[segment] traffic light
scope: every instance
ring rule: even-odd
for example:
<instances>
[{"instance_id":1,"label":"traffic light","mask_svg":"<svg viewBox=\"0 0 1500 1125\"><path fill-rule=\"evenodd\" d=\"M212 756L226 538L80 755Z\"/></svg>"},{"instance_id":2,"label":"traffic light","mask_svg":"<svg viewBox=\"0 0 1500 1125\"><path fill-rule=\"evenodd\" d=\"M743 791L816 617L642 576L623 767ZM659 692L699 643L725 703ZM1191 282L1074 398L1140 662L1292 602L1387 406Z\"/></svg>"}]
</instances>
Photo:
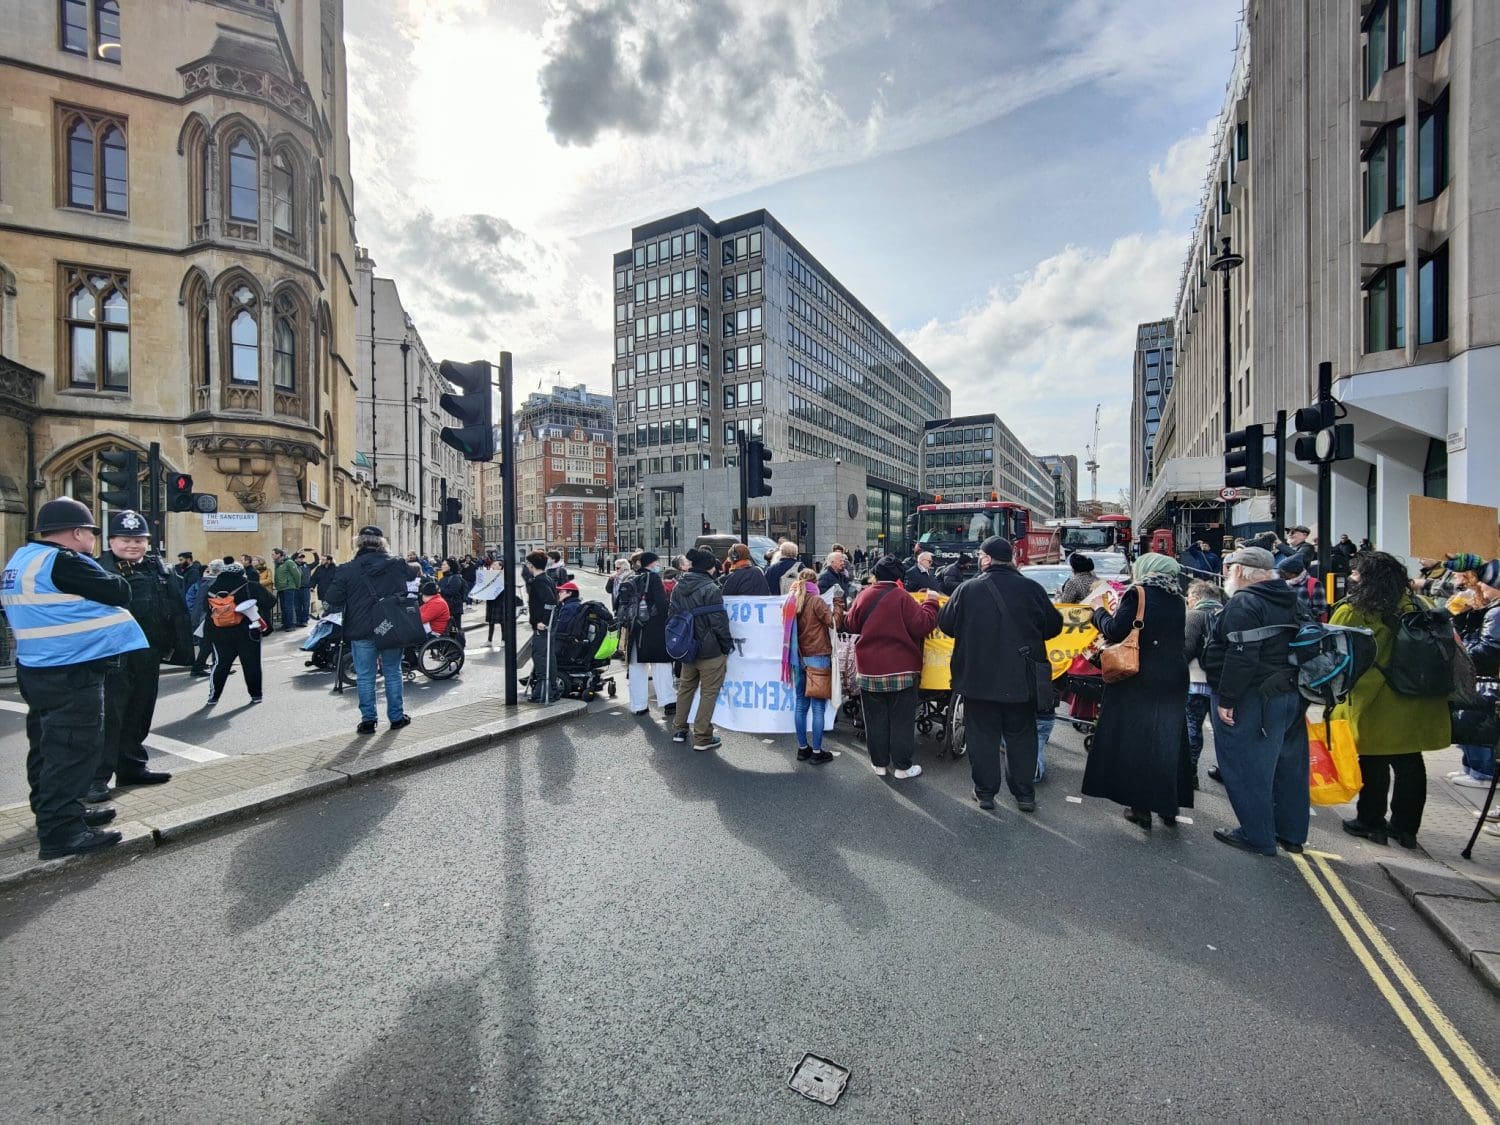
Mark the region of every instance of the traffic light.
<instances>
[{"instance_id":1,"label":"traffic light","mask_svg":"<svg viewBox=\"0 0 1500 1125\"><path fill-rule=\"evenodd\" d=\"M438 521L439 525L445 526L458 524L462 522L462 511L460 498L450 496L445 499Z\"/></svg>"},{"instance_id":2,"label":"traffic light","mask_svg":"<svg viewBox=\"0 0 1500 1125\"><path fill-rule=\"evenodd\" d=\"M172 512L188 512L193 510L192 492L193 488L193 480L190 475L178 473L172 476L168 482L168 510Z\"/></svg>"},{"instance_id":3,"label":"traffic light","mask_svg":"<svg viewBox=\"0 0 1500 1125\"><path fill-rule=\"evenodd\" d=\"M1296 410L1294 417L1294 424L1297 432L1294 444L1294 454L1298 460L1311 464L1318 464L1348 459L1354 456L1353 424L1338 422L1338 405L1330 400Z\"/></svg>"},{"instance_id":4,"label":"traffic light","mask_svg":"<svg viewBox=\"0 0 1500 1125\"><path fill-rule=\"evenodd\" d=\"M701 520L702 534L707 535L711 533L711 529L710 524L705 515Z\"/></svg>"},{"instance_id":5,"label":"traffic light","mask_svg":"<svg viewBox=\"0 0 1500 1125\"><path fill-rule=\"evenodd\" d=\"M140 510L140 456L136 450L104 450L98 455L102 464L99 473L99 499L111 509L124 510Z\"/></svg>"},{"instance_id":6,"label":"traffic light","mask_svg":"<svg viewBox=\"0 0 1500 1125\"><path fill-rule=\"evenodd\" d=\"M491 389L491 367L486 361L459 363L444 360L438 368L442 377L460 389L460 394L444 392L439 399L442 409L460 421L462 425L442 428L440 437L444 443L457 450L470 462L489 462L495 459L493 400Z\"/></svg>"},{"instance_id":7,"label":"traffic light","mask_svg":"<svg viewBox=\"0 0 1500 1125\"><path fill-rule=\"evenodd\" d=\"M774 456L761 440L753 439L748 442L746 447L747 463L748 496L752 498L772 495L771 479L772 471L770 464Z\"/></svg>"},{"instance_id":8,"label":"traffic light","mask_svg":"<svg viewBox=\"0 0 1500 1125\"><path fill-rule=\"evenodd\" d=\"M1224 455L1224 483L1227 488L1243 488L1260 489L1266 487L1264 456L1264 426L1257 423L1226 435L1226 451Z\"/></svg>"}]
</instances>

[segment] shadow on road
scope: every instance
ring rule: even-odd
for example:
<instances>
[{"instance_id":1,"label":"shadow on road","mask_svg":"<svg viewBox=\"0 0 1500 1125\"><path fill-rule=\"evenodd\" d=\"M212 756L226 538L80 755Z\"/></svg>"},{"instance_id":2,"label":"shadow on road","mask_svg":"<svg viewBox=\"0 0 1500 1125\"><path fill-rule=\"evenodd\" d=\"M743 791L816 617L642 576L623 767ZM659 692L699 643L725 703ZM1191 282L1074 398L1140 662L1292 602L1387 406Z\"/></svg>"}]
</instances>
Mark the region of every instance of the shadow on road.
<instances>
[{"instance_id":1,"label":"shadow on road","mask_svg":"<svg viewBox=\"0 0 1500 1125\"><path fill-rule=\"evenodd\" d=\"M244 835L231 855L225 877L226 891L234 897L227 911L226 924L230 934L241 935L271 918L287 906L303 888L336 870L356 847L376 829L402 797L396 785L365 786L358 795L359 816L326 817L323 801L299 805L277 816L259 831Z\"/></svg>"}]
</instances>

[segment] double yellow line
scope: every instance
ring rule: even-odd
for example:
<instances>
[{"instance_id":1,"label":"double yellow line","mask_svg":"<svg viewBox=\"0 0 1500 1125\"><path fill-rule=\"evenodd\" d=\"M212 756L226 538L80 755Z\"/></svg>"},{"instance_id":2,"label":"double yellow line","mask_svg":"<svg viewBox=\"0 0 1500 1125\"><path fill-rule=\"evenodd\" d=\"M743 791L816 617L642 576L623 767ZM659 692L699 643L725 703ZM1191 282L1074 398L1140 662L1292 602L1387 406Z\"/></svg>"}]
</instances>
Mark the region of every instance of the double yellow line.
<instances>
[{"instance_id":1,"label":"double yellow line","mask_svg":"<svg viewBox=\"0 0 1500 1125\"><path fill-rule=\"evenodd\" d=\"M1329 862L1334 857L1310 849L1291 858L1373 982L1431 1064L1474 1122L1493 1123L1492 1110L1500 1113L1500 1082L1438 1006L1350 893Z\"/></svg>"}]
</instances>

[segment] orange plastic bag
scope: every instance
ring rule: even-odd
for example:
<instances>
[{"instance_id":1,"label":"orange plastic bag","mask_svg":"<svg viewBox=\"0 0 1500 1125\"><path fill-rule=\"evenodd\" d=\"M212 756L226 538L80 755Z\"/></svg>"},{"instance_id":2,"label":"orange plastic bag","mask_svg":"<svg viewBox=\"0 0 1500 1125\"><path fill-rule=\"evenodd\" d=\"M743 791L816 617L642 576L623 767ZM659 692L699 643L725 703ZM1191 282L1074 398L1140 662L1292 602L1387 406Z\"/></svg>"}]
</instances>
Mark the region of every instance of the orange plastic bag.
<instances>
[{"instance_id":1,"label":"orange plastic bag","mask_svg":"<svg viewBox=\"0 0 1500 1125\"><path fill-rule=\"evenodd\" d=\"M1338 805L1352 800L1362 789L1362 778L1351 726L1346 718L1319 722L1307 721L1310 764L1310 800L1313 805Z\"/></svg>"}]
</instances>

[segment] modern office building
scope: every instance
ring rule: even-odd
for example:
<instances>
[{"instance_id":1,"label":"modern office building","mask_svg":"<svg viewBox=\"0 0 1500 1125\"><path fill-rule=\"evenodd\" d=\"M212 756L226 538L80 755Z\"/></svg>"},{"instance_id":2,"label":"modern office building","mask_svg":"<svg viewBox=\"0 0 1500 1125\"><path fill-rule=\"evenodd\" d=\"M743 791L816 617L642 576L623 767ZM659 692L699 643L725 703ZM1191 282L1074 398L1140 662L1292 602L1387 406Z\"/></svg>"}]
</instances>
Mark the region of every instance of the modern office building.
<instances>
[{"instance_id":1,"label":"modern office building","mask_svg":"<svg viewBox=\"0 0 1500 1125\"><path fill-rule=\"evenodd\" d=\"M1297 5L1251 0L1216 157L1175 320L1178 370L1157 442L1157 481L1147 496L1165 513L1163 479L1175 457L1187 463L1212 453L1211 475L1218 474L1222 356L1218 279L1207 275L1226 234L1246 262L1231 272L1233 425L1274 422L1276 410L1292 411L1313 401L1318 363L1333 364L1335 390L1355 428L1355 457L1335 466L1331 536L1365 537L1396 554L1409 554L1408 496L1425 495L1494 506L1500 499L1500 449L1486 420L1500 417L1500 257L1500 181L1492 172L1500 158L1500 66L1495 65L1500 6L1480 0L1314 0ZM1316 523L1315 471L1292 461L1284 522ZM1236 505L1236 524L1251 523Z\"/></svg>"},{"instance_id":2,"label":"modern office building","mask_svg":"<svg viewBox=\"0 0 1500 1125\"><path fill-rule=\"evenodd\" d=\"M401 298L395 280L376 276L376 261L362 248L356 250L356 287L359 299L356 361L352 376L356 394L355 433L357 473L368 480L374 490L375 518L396 553L438 554L446 538L448 553L460 556L472 549L470 529L474 506L473 475L461 453L440 441L440 428L455 421L440 409L439 396L451 389L441 376ZM458 499L463 523L449 527L446 536L438 522L444 496Z\"/></svg>"},{"instance_id":3,"label":"modern office building","mask_svg":"<svg viewBox=\"0 0 1500 1125\"><path fill-rule=\"evenodd\" d=\"M1139 325L1133 362L1132 403L1130 426L1130 495L1133 504L1139 501L1154 479L1154 450L1165 403L1172 389L1174 362L1174 323L1169 318Z\"/></svg>"},{"instance_id":4,"label":"modern office building","mask_svg":"<svg viewBox=\"0 0 1500 1125\"><path fill-rule=\"evenodd\" d=\"M1078 515L1078 457L1072 454L1064 455L1042 454L1038 459L1053 481L1053 518L1071 518Z\"/></svg>"},{"instance_id":5,"label":"modern office building","mask_svg":"<svg viewBox=\"0 0 1500 1125\"><path fill-rule=\"evenodd\" d=\"M631 248L614 255L615 328L614 393L618 432L616 482L620 545L682 551L705 526L721 532L737 526L737 450L740 437L763 439L773 456L773 497L753 503L749 515L759 532L802 539L815 554L835 541L872 548L899 536L920 487L921 420L949 415L950 391L770 213L760 209L719 223L695 208L634 229Z\"/></svg>"},{"instance_id":6,"label":"modern office building","mask_svg":"<svg viewBox=\"0 0 1500 1125\"><path fill-rule=\"evenodd\" d=\"M928 420L924 424L922 467L922 491L951 502L997 500L1027 505L1037 520L1052 518L1055 502L1055 485L1050 471L1043 467L1039 459L1028 451L998 415L988 414Z\"/></svg>"},{"instance_id":7,"label":"modern office building","mask_svg":"<svg viewBox=\"0 0 1500 1125\"><path fill-rule=\"evenodd\" d=\"M170 552L188 548L203 557L306 547L346 557L356 528L373 516L369 490L356 478L354 230L341 3L188 0L124 5L108 0L1 3L0 222L0 555L24 542L40 502L66 493L106 517L98 486L101 452L133 449L144 460L155 442L167 472L191 474L196 491L218 495L218 515L169 514L162 530Z\"/></svg>"},{"instance_id":8,"label":"modern office building","mask_svg":"<svg viewBox=\"0 0 1500 1125\"><path fill-rule=\"evenodd\" d=\"M583 384L531 394L517 409L515 443L518 551L567 549L571 558L581 545L591 555L597 549L614 550L616 545L612 504L601 502L613 499L615 402L610 396L591 393ZM585 521L575 528L574 516Z\"/></svg>"}]
</instances>

